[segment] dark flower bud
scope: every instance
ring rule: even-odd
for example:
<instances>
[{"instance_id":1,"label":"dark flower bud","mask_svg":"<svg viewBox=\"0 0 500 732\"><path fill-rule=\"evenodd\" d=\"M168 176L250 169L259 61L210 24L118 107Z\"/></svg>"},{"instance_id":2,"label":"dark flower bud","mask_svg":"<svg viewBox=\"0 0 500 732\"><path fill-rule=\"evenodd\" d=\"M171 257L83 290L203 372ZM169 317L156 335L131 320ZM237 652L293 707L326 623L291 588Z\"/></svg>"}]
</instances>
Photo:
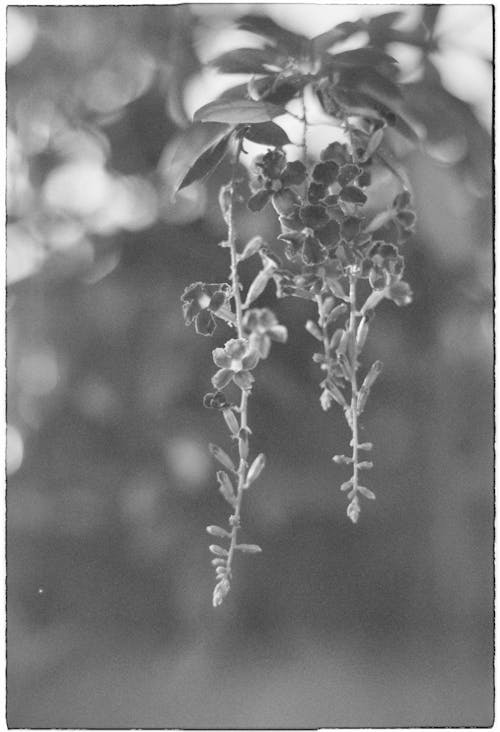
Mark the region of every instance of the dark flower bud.
<instances>
[{"instance_id":1,"label":"dark flower bud","mask_svg":"<svg viewBox=\"0 0 500 732\"><path fill-rule=\"evenodd\" d=\"M338 175L338 179L339 184L343 187L347 185L353 181L363 172L361 168L354 164L346 164L341 167Z\"/></svg>"},{"instance_id":2,"label":"dark flower bud","mask_svg":"<svg viewBox=\"0 0 500 732\"><path fill-rule=\"evenodd\" d=\"M327 186L331 185L336 181L339 170L338 164L332 160L327 160L327 161L319 163L313 169L312 173L314 180Z\"/></svg>"},{"instance_id":3,"label":"dark flower bud","mask_svg":"<svg viewBox=\"0 0 500 732\"><path fill-rule=\"evenodd\" d=\"M349 203L360 204L364 204L367 200L367 196L361 189L356 186L346 186L340 192L339 196L341 200Z\"/></svg>"},{"instance_id":4,"label":"dark flower bud","mask_svg":"<svg viewBox=\"0 0 500 732\"><path fill-rule=\"evenodd\" d=\"M322 161L333 160L339 165L345 163L349 156L346 145L335 141L329 145L321 152L320 157Z\"/></svg>"},{"instance_id":5,"label":"dark flower bud","mask_svg":"<svg viewBox=\"0 0 500 732\"><path fill-rule=\"evenodd\" d=\"M294 161L287 164L281 175L281 180L284 186L293 185L299 185L304 182L306 175L306 169L304 165L301 161Z\"/></svg>"},{"instance_id":6,"label":"dark flower bud","mask_svg":"<svg viewBox=\"0 0 500 732\"><path fill-rule=\"evenodd\" d=\"M263 157L260 166L264 175L272 179L279 178L286 165L286 155L280 150L269 150Z\"/></svg>"},{"instance_id":7,"label":"dark flower bud","mask_svg":"<svg viewBox=\"0 0 500 732\"><path fill-rule=\"evenodd\" d=\"M358 177L357 182L358 185L363 188L370 186L371 182L371 172L367 170L366 170Z\"/></svg>"},{"instance_id":8,"label":"dark flower bud","mask_svg":"<svg viewBox=\"0 0 500 732\"><path fill-rule=\"evenodd\" d=\"M405 229L410 228L414 226L416 221L416 216L414 212L410 210L400 210L397 214L397 219Z\"/></svg>"},{"instance_id":9,"label":"dark flower bud","mask_svg":"<svg viewBox=\"0 0 500 732\"><path fill-rule=\"evenodd\" d=\"M311 228L315 228L323 226L329 222L329 216L324 206L311 204L311 205L302 206L300 209L299 214L301 220L304 225Z\"/></svg>"},{"instance_id":10,"label":"dark flower bud","mask_svg":"<svg viewBox=\"0 0 500 732\"><path fill-rule=\"evenodd\" d=\"M309 202L313 204L317 203L324 198L326 192L326 188L323 184L312 181L309 186L307 193Z\"/></svg>"},{"instance_id":11,"label":"dark flower bud","mask_svg":"<svg viewBox=\"0 0 500 732\"><path fill-rule=\"evenodd\" d=\"M348 217L341 223L341 231L344 238L348 241L352 241L359 232L361 223L359 218L353 217Z\"/></svg>"},{"instance_id":12,"label":"dark flower bud","mask_svg":"<svg viewBox=\"0 0 500 732\"><path fill-rule=\"evenodd\" d=\"M395 197L392 206L398 210L406 209L410 206L411 202L411 194L407 191L403 191Z\"/></svg>"}]
</instances>

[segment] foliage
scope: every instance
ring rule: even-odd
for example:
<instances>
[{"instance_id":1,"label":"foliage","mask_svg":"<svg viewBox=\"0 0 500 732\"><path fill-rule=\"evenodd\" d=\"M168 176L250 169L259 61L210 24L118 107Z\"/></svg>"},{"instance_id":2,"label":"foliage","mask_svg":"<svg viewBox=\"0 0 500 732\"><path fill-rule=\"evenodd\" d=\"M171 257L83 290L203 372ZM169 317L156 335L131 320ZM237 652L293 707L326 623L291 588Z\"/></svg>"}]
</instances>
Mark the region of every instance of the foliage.
<instances>
[{"instance_id":1,"label":"foliage","mask_svg":"<svg viewBox=\"0 0 500 732\"><path fill-rule=\"evenodd\" d=\"M361 510L359 496L374 500L375 492L360 483L360 472L374 467L360 453L373 450L373 443L359 440L359 422L371 390L383 367L376 360L360 380L360 359L377 306L387 298L399 306L410 304L413 292L403 278L405 262L398 248L411 237L415 223L406 176L386 159L392 157L389 134L392 130L413 144L419 139L405 115L402 92L396 80L397 64L386 52L372 45L335 53L335 46L364 27L359 23L341 24L312 39L290 32L265 16L247 15L237 25L263 39L263 48L238 48L214 59L211 64L225 74L251 73L248 84L235 86L194 113L194 125L220 123L205 142L179 184L179 190L213 172L226 154L233 154L233 173L230 183L222 187L218 201L229 232L221 246L228 247L231 261L230 285L190 285L183 295L185 319L188 326L196 316L196 331L212 336L218 319L237 333L212 355L219 369L211 379L216 392L204 398L222 412L232 439L238 444L238 467L222 448L211 445L211 453L228 470L217 473L221 492L233 510L229 518L229 529L209 525L208 533L229 541L229 549L212 544L217 581L213 597L214 607L222 603L230 588L235 551L259 552L261 547L238 544L243 493L263 470L266 461L262 453L249 463L248 400L255 382L253 371L269 354L272 340L285 341L288 333L270 310L249 309L273 280L278 297L297 297L316 304L317 321L307 320L305 327L322 347L312 356L323 372L320 401L325 412L336 402L342 409L351 434L351 455L334 455L334 462L351 466L352 474L341 486L348 499L347 516L356 524ZM258 236L238 252L234 205L242 196L242 183L238 170L246 139L267 146L269 150L253 160L252 193L246 202L251 211L259 213L270 201L278 216L281 232L272 246ZM340 132L314 161L306 152L311 96ZM303 128L303 160L289 160L283 148L291 144L284 131L272 120L289 114L301 120ZM402 189L386 207L378 211L371 199L381 166L395 174ZM260 269L243 298L237 266L250 257L260 258ZM241 391L239 407L230 404L224 391L231 383ZM377 32L392 26L396 14L378 17ZM298 116L289 106L300 99L302 112ZM277 245L284 245L285 267Z\"/></svg>"}]
</instances>

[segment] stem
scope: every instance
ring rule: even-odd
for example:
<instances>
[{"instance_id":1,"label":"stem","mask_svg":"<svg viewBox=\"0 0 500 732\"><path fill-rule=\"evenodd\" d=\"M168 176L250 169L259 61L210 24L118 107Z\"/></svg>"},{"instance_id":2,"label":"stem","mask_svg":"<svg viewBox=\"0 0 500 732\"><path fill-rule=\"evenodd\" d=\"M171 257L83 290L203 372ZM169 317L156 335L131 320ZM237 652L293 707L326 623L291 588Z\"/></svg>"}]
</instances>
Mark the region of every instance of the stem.
<instances>
[{"instance_id":1,"label":"stem","mask_svg":"<svg viewBox=\"0 0 500 732\"><path fill-rule=\"evenodd\" d=\"M239 411L240 415L240 429L243 433L243 438L239 438L239 451L238 482L234 512L230 518L231 530L231 537L229 551L226 564L228 577L231 577L231 567L237 543L237 536L240 525L241 506L248 464L242 449L248 449L247 439L248 419L247 412L249 393L242 389ZM236 247L236 240L233 205L238 163L242 149L243 139L239 138L235 157L231 182L231 196L228 220L228 240L231 258L231 267L230 274L236 314L236 326L238 338L244 338L243 323L243 307L238 270L238 255Z\"/></svg>"},{"instance_id":2,"label":"stem","mask_svg":"<svg viewBox=\"0 0 500 732\"><path fill-rule=\"evenodd\" d=\"M356 494L358 486L358 391L356 371L357 363L356 324L357 311L356 306L356 278L351 271L349 274L349 302L350 306L349 323L349 333L351 348L351 412L352 434L353 486L354 493Z\"/></svg>"}]
</instances>

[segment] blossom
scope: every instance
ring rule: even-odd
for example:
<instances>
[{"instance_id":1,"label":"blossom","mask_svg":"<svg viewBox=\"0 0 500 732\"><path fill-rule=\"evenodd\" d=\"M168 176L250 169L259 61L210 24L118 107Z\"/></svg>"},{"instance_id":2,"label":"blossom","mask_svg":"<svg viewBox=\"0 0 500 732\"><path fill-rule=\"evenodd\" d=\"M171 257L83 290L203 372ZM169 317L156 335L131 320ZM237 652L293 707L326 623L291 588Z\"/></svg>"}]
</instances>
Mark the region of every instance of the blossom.
<instances>
[{"instance_id":1,"label":"blossom","mask_svg":"<svg viewBox=\"0 0 500 732\"><path fill-rule=\"evenodd\" d=\"M250 346L258 352L259 356L263 359L268 357L270 350L272 340L281 343L286 342L288 334L286 327L279 324L277 319L273 312L265 307L261 309L252 309L247 311L244 316L243 325L245 329L249 334L249 340Z\"/></svg>"},{"instance_id":2,"label":"blossom","mask_svg":"<svg viewBox=\"0 0 500 732\"><path fill-rule=\"evenodd\" d=\"M259 360L259 353L251 345L248 339L241 338L239 339L232 339L227 342L223 348L216 348L213 352L213 358L215 365L220 368L212 378L212 384L218 390L223 389L231 380L243 390L250 391L254 378L250 371L255 368Z\"/></svg>"},{"instance_id":3,"label":"blossom","mask_svg":"<svg viewBox=\"0 0 500 732\"><path fill-rule=\"evenodd\" d=\"M227 301L230 293L230 286L224 283L220 284L208 284L200 282L196 282L188 286L184 291L181 297L183 304L183 312L186 325L190 325L194 321L196 332L203 335L212 335L216 327L216 323L214 315Z\"/></svg>"}]
</instances>

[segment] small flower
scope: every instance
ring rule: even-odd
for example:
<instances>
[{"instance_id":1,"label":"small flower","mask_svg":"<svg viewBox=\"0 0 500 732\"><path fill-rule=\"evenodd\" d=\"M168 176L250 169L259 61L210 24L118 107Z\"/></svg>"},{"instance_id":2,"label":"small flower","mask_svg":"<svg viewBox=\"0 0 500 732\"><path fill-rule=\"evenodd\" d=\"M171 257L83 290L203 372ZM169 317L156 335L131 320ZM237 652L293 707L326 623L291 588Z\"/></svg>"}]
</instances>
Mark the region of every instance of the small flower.
<instances>
[{"instance_id":1,"label":"small flower","mask_svg":"<svg viewBox=\"0 0 500 732\"><path fill-rule=\"evenodd\" d=\"M285 253L290 260L296 260L300 254L305 265L314 265L325 261L328 256L328 252L319 239L314 234L314 232L306 227L300 231L292 231L279 235L279 239L286 242Z\"/></svg>"},{"instance_id":2,"label":"small flower","mask_svg":"<svg viewBox=\"0 0 500 732\"><path fill-rule=\"evenodd\" d=\"M273 312L265 307L261 309L253 309L246 312L244 317L243 324L245 329L249 334L249 340L250 346L258 352L260 358L264 359L268 357L271 346L271 341L282 343L286 342L288 333L286 327L279 324L277 319Z\"/></svg>"},{"instance_id":3,"label":"small flower","mask_svg":"<svg viewBox=\"0 0 500 732\"><path fill-rule=\"evenodd\" d=\"M231 339L225 344L224 348L216 348L213 352L213 359L215 364L219 367L219 371L212 377L212 382L215 388L219 390L223 389L232 380L241 390L250 391L254 378L250 371L255 368L259 360L259 353L252 347L247 339Z\"/></svg>"},{"instance_id":4,"label":"small flower","mask_svg":"<svg viewBox=\"0 0 500 732\"><path fill-rule=\"evenodd\" d=\"M293 185L299 185L306 179L306 169L303 163L297 160L286 164L286 155L281 150L270 150L256 163L256 167L260 168L261 172L257 180L257 185L262 186L251 197L248 202L248 207L253 211L260 211L272 197L274 207L280 215L287 216L292 214L295 206L299 203L298 195L289 187Z\"/></svg>"},{"instance_id":5,"label":"small flower","mask_svg":"<svg viewBox=\"0 0 500 732\"><path fill-rule=\"evenodd\" d=\"M208 336L212 335L216 327L216 323L214 315L222 306L226 304L229 297L230 289L229 285L222 283L208 284L200 282L196 282L187 287L180 298L183 303L183 312L186 325L190 325L193 321L197 333Z\"/></svg>"}]
</instances>

